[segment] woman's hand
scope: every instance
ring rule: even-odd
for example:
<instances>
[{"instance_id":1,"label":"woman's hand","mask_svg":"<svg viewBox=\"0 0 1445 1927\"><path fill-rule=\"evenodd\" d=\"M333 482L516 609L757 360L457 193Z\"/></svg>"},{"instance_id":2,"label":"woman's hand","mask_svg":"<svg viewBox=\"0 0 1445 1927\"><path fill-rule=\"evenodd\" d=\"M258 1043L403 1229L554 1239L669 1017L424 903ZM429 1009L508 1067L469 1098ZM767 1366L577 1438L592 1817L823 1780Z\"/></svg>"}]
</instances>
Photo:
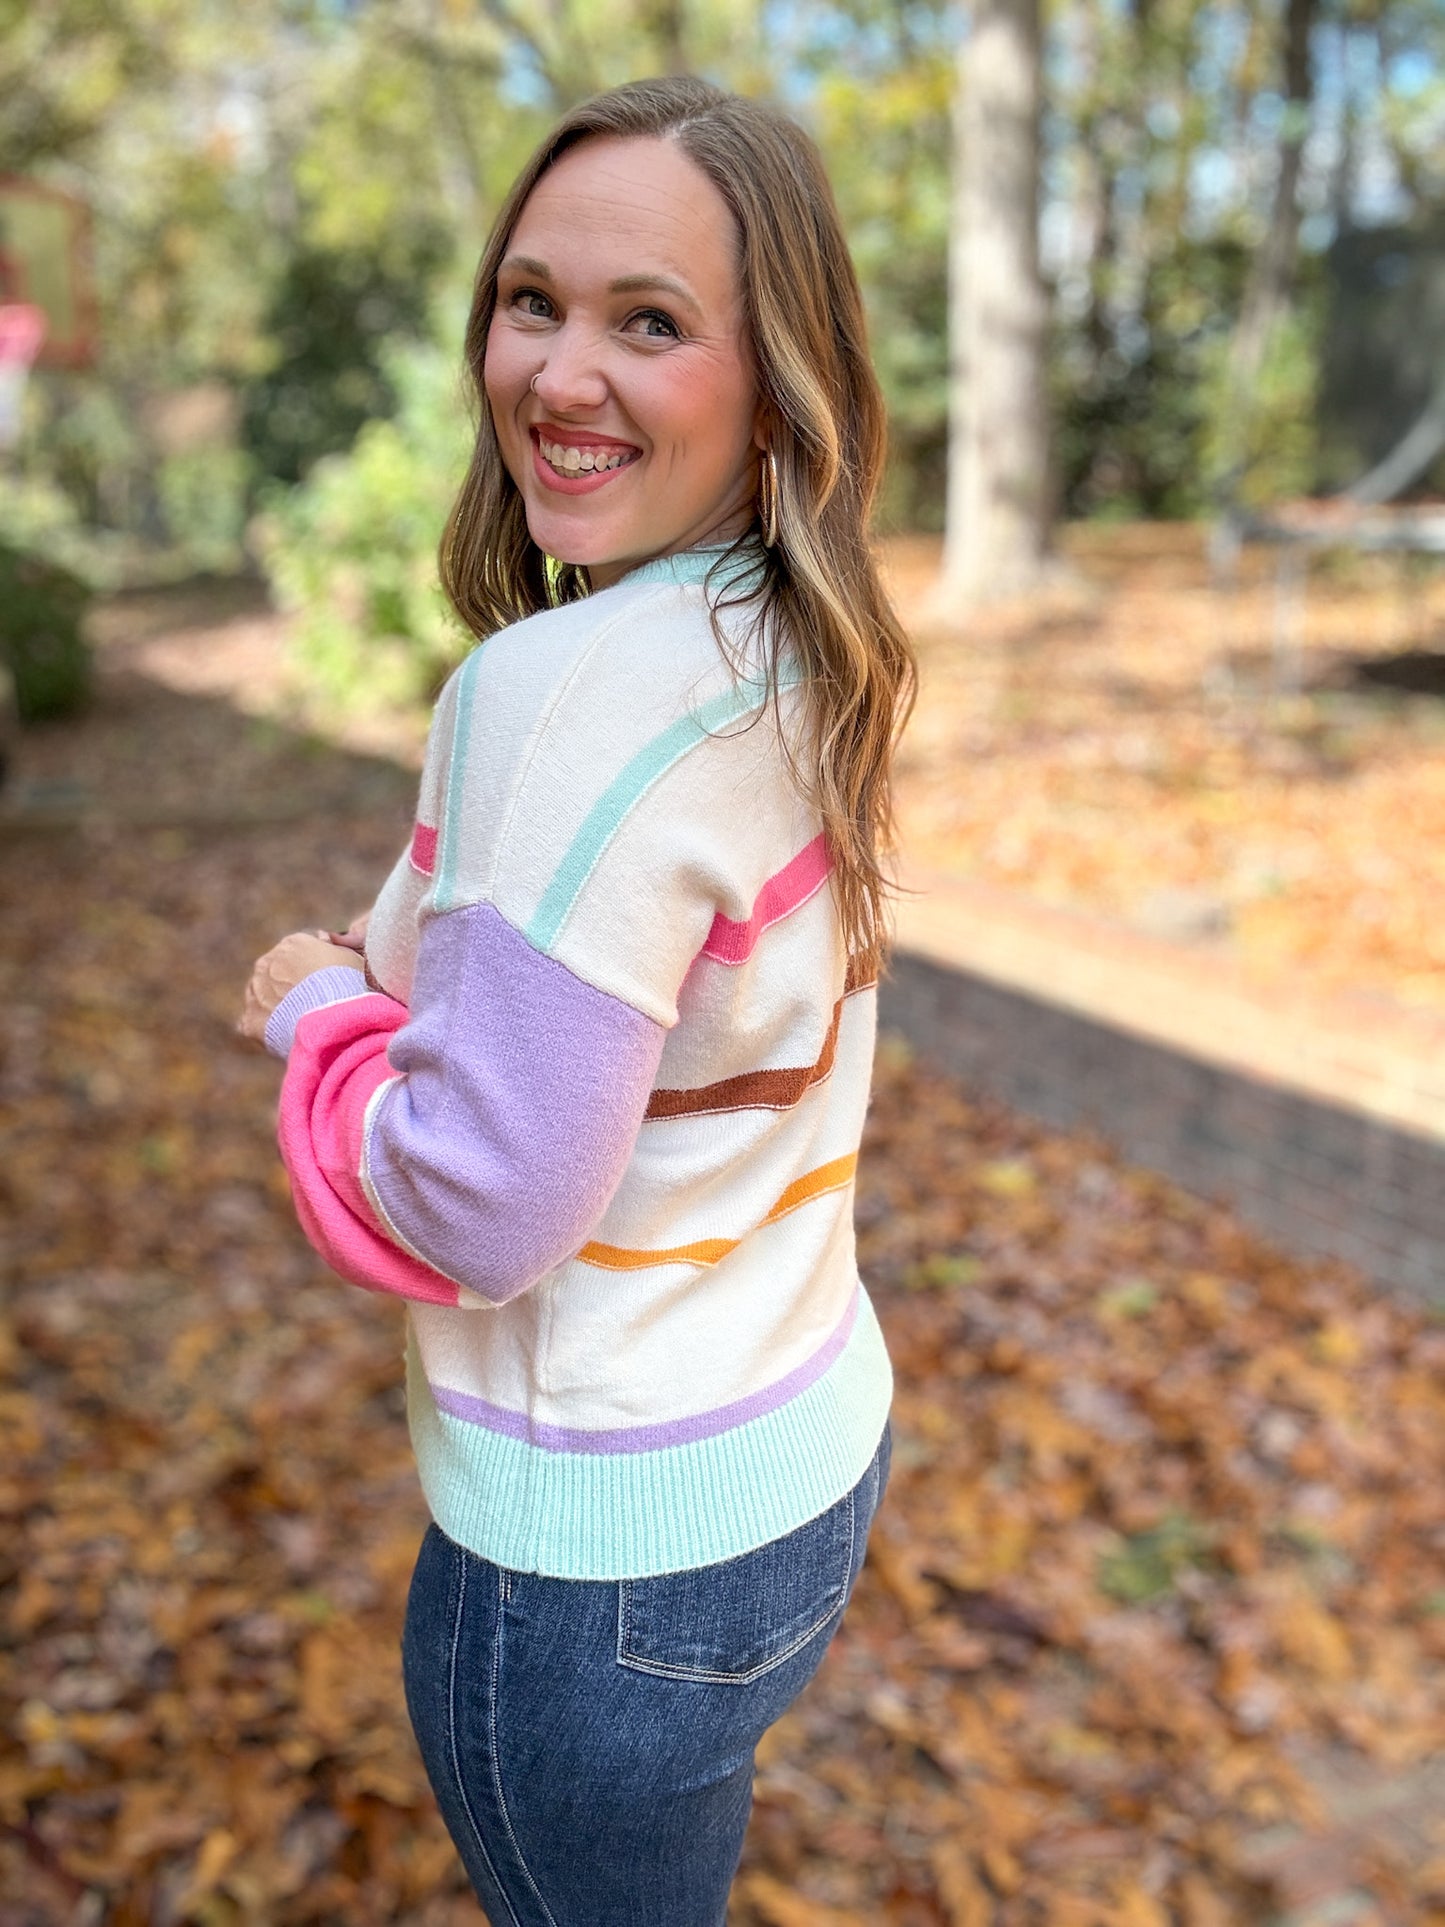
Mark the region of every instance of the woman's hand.
<instances>
[{"instance_id":1,"label":"woman's hand","mask_svg":"<svg viewBox=\"0 0 1445 1927\"><path fill-rule=\"evenodd\" d=\"M345 931L326 933L335 945L358 952L363 952L371 913L367 910L355 917Z\"/></svg>"},{"instance_id":2,"label":"woman's hand","mask_svg":"<svg viewBox=\"0 0 1445 1927\"><path fill-rule=\"evenodd\" d=\"M264 1045L266 1023L271 1013L294 986L318 970L339 965L360 970L359 943L340 942L318 932L296 932L283 938L257 961L245 993L243 1011L236 1028L242 1037ZM355 923L345 935L349 940L357 927Z\"/></svg>"}]
</instances>

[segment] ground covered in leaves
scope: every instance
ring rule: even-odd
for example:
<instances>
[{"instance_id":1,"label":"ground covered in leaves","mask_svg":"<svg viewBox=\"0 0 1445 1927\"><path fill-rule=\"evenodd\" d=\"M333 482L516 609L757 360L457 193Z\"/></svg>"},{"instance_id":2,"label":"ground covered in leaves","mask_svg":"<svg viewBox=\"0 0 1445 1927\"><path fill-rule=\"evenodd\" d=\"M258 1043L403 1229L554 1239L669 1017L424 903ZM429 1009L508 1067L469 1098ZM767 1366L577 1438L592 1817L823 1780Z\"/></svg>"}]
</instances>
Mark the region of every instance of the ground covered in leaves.
<instances>
[{"instance_id":1,"label":"ground covered in leaves","mask_svg":"<svg viewBox=\"0 0 1445 1927\"><path fill-rule=\"evenodd\" d=\"M1071 576L1037 601L942 626L927 599L937 568L937 545L921 540L892 543L885 560L920 648L923 696L905 746L901 809L907 847L917 859L1067 906L1102 912L1168 938L1217 945L1268 982L1373 991L1434 1009L1445 1008L1445 568L1438 558L1324 557L1312 562L1296 625L1278 596L1275 553L1247 551L1232 590L1211 576L1203 527L1147 524L1066 530L1062 551Z\"/></svg>"},{"instance_id":2,"label":"ground covered in leaves","mask_svg":"<svg viewBox=\"0 0 1445 1927\"><path fill-rule=\"evenodd\" d=\"M1095 1140L1046 1133L934 1076L895 1040L884 1043L858 1196L862 1251L899 1371L894 1478L855 1605L816 1683L766 1742L733 1927L1217 1927L1256 1922L1445 1923L1444 1329L1337 1266L1291 1264L1221 1214L1122 1164ZM272 1144L275 1067L233 1045L229 1027L248 960L283 928L344 920L368 898L407 830L414 780L386 761L343 753L141 676L145 625L116 646L92 717L30 738L21 775L42 804L4 830L0 1178L5 1291L0 1329L0 1702L0 1925L456 1924L476 1917L426 1790L402 1709L397 1649L406 1579L424 1520L410 1465L400 1388L401 1308L332 1281L295 1232ZM219 660L230 632L203 629L169 643L176 659Z\"/></svg>"}]
</instances>

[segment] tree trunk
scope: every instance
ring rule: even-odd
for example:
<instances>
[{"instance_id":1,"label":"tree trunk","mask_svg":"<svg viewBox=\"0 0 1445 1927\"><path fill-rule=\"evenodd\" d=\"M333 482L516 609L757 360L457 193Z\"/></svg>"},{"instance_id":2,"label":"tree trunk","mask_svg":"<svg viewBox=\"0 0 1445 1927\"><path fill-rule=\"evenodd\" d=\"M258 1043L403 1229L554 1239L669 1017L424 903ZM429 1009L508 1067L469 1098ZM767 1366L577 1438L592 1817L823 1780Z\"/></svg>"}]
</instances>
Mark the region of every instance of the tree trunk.
<instances>
[{"instance_id":1,"label":"tree trunk","mask_svg":"<svg viewBox=\"0 0 1445 1927\"><path fill-rule=\"evenodd\" d=\"M1050 487L1045 363L1048 310L1039 268L1038 237L1042 86L1040 0L980 0L960 54L950 264L950 431L946 538L940 600L954 607L1027 592L1039 585L1047 573Z\"/></svg>"}]
</instances>

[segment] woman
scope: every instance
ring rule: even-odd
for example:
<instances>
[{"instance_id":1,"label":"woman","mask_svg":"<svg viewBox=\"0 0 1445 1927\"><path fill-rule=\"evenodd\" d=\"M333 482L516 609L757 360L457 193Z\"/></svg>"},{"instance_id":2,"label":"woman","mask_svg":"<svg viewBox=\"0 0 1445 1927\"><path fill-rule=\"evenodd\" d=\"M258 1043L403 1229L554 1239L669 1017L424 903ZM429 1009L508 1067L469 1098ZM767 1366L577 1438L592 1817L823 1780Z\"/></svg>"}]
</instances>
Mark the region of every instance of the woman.
<instances>
[{"instance_id":1,"label":"woman","mask_svg":"<svg viewBox=\"0 0 1445 1927\"><path fill-rule=\"evenodd\" d=\"M279 1133L303 1227L343 1277L412 1299L407 1403L432 1517L412 1582L403 1652L409 1709L440 1806L493 1927L711 1927L722 1920L748 1814L755 1743L814 1673L851 1590L886 1475L890 1366L855 1264L851 1186L870 1079L892 752L912 687L911 655L877 582L864 536L883 430L855 280L816 151L786 118L687 78L625 86L570 113L524 170L499 216L478 272L466 354L483 399L474 455L442 547L449 597L481 642L439 699L412 840L370 913L363 960L311 934L289 936L257 964L242 1026L287 1060Z\"/></svg>"}]
</instances>

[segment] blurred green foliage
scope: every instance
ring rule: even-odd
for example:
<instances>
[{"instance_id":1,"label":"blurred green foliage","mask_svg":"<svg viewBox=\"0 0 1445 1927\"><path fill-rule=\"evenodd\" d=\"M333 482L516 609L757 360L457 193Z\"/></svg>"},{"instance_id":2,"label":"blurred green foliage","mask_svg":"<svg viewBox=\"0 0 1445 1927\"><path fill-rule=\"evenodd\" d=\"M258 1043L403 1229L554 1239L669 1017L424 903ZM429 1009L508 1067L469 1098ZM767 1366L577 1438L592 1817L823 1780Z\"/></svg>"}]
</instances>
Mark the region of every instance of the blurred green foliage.
<instances>
[{"instance_id":1,"label":"blurred green foliage","mask_svg":"<svg viewBox=\"0 0 1445 1927\"><path fill-rule=\"evenodd\" d=\"M1309 494L1321 481L1318 399L1322 322L1317 288L1307 286L1275 330L1257 378L1245 450L1245 466L1237 491L1241 505L1260 510L1279 500ZM1216 340L1202 366L1200 445L1203 475L1218 474L1225 461L1222 439L1224 376L1224 343ZM1358 457L1343 480L1353 480L1363 469Z\"/></svg>"},{"instance_id":2,"label":"blurred green foliage","mask_svg":"<svg viewBox=\"0 0 1445 1927\"><path fill-rule=\"evenodd\" d=\"M348 453L319 460L298 488L273 490L262 525L265 562L283 607L294 612L297 653L318 692L339 705L376 709L428 700L470 644L441 594L435 566L436 543L469 456L470 434L459 381L460 351L453 332L449 347L420 343L386 352L381 370L396 401L396 415L364 425Z\"/></svg>"},{"instance_id":3,"label":"blurred green foliage","mask_svg":"<svg viewBox=\"0 0 1445 1927\"><path fill-rule=\"evenodd\" d=\"M343 680L341 631L356 622L355 682L428 684L455 655L429 572L459 459L460 414L446 395L454 335L433 323L442 293L469 276L493 210L523 156L560 108L615 80L681 66L783 102L820 140L858 264L892 428L883 525L936 530L943 522L948 376L946 328L951 106L962 8L949 0L557 0L543 10L512 0L266 0L228 11L171 0L0 0L0 168L66 186L93 205L103 347L96 369L33 379L24 441L7 462L8 520L46 521L38 551L104 579L258 561L255 529L269 530L266 557L324 673ZM1226 347L1273 189L1283 0L1082 0L1047 17L1043 241L1055 306L1050 369L1060 504L1067 514L1188 516L1206 511L1223 437ZM1445 203L1445 17L1436 0L1320 0L1315 33L1316 98L1327 103L1301 191L1309 218L1296 301L1270 347L1252 404L1244 492L1254 501L1311 487L1326 471L1315 427L1327 303L1320 247L1351 221L1413 218Z\"/></svg>"},{"instance_id":4,"label":"blurred green foliage","mask_svg":"<svg viewBox=\"0 0 1445 1927\"><path fill-rule=\"evenodd\" d=\"M12 484L0 489L0 544L13 552L28 554L60 566L96 587L96 572L93 566L92 545L74 502L63 489L52 482L37 480Z\"/></svg>"},{"instance_id":5,"label":"blurred green foliage","mask_svg":"<svg viewBox=\"0 0 1445 1927\"><path fill-rule=\"evenodd\" d=\"M1101 1591L1125 1605L1145 1605L1169 1594L1186 1573L1211 1567L1216 1534L1206 1525L1187 1514L1173 1510L1151 1529L1129 1535L1098 1556L1096 1578Z\"/></svg>"},{"instance_id":6,"label":"blurred green foliage","mask_svg":"<svg viewBox=\"0 0 1445 1927\"><path fill-rule=\"evenodd\" d=\"M29 723L67 715L81 707L90 686L90 659L81 624L91 592L78 576L50 561L0 542L0 660L11 676L19 720Z\"/></svg>"},{"instance_id":7,"label":"blurred green foliage","mask_svg":"<svg viewBox=\"0 0 1445 1927\"><path fill-rule=\"evenodd\" d=\"M880 512L884 527L939 531L943 526L948 404L947 277L950 111L954 67L946 8L877 12L875 33L848 67L819 52L811 119L826 155L867 301L872 349L889 407L891 460Z\"/></svg>"},{"instance_id":8,"label":"blurred green foliage","mask_svg":"<svg viewBox=\"0 0 1445 1927\"><path fill-rule=\"evenodd\" d=\"M393 414L398 397L382 366L388 346L422 336L432 280L449 253L445 234L434 225L409 239L400 261L353 246L345 249L301 248L286 264L261 325L268 345L267 366L243 387L240 441L258 476L297 483L320 457L348 448L364 425Z\"/></svg>"}]
</instances>

